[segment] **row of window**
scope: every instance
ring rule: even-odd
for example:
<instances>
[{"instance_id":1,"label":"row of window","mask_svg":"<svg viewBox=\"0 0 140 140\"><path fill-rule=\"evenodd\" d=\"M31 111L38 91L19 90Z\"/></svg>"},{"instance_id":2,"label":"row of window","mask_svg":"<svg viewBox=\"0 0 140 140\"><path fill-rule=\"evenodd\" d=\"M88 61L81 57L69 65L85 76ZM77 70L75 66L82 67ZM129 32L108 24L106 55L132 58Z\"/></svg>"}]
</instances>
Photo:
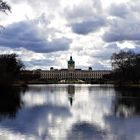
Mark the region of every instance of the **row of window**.
<instances>
[{"instance_id":1,"label":"row of window","mask_svg":"<svg viewBox=\"0 0 140 140\"><path fill-rule=\"evenodd\" d=\"M95 72L97 73L94 72L90 73L92 72L88 73L54 73L46 72L42 72L41 74L41 78L86 78L84 77L89 78L103 78L101 77L105 74L108 74L108 72L97 72L99 73Z\"/></svg>"}]
</instances>

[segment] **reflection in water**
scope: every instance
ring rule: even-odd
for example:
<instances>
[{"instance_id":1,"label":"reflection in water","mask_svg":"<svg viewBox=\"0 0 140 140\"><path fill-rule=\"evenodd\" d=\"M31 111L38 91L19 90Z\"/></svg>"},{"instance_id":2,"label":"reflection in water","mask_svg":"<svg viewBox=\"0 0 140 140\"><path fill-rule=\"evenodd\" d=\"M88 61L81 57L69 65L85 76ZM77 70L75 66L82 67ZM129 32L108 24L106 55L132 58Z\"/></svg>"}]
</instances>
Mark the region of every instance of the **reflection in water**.
<instances>
[{"instance_id":1,"label":"reflection in water","mask_svg":"<svg viewBox=\"0 0 140 140\"><path fill-rule=\"evenodd\" d=\"M74 98L75 90L75 86L73 85L68 85L68 89L67 87L68 93L68 98L70 102L71 107L72 106Z\"/></svg>"},{"instance_id":2,"label":"reflection in water","mask_svg":"<svg viewBox=\"0 0 140 140\"><path fill-rule=\"evenodd\" d=\"M23 103L21 99L21 89L19 88L10 87L6 88L8 87L4 88L4 87L2 88L1 86L0 91L0 116L1 118L6 117L15 117L16 114L18 110L22 107Z\"/></svg>"},{"instance_id":3,"label":"reflection in water","mask_svg":"<svg viewBox=\"0 0 140 140\"><path fill-rule=\"evenodd\" d=\"M28 90L26 90L25 94L17 94L21 91L12 91L11 88L7 94L10 94L8 99L3 95L4 91L1 92L3 96L0 99L4 101L10 105L14 103L14 106L9 113L9 109L0 112L8 112L0 114L16 114L14 119L9 118L9 117L1 119L0 124L0 140L65 140L140 140L140 129L139 102L139 95L137 94L139 91L132 90L133 92L121 89L117 89L112 86L88 85L58 85L30 85ZM132 108L131 115L127 115L127 117L121 117L124 112L122 111L128 109ZM3 109L2 104L0 108ZM8 108L6 103L5 105L6 107ZM121 109L125 107L125 109ZM115 114L119 114L118 116Z\"/></svg>"},{"instance_id":4,"label":"reflection in water","mask_svg":"<svg viewBox=\"0 0 140 140\"><path fill-rule=\"evenodd\" d=\"M104 139L106 135L105 131L100 129L99 127L98 129L98 126L92 124L87 122L77 122L77 123L73 125L71 131L68 135L68 138L66 139L71 140L102 140Z\"/></svg>"},{"instance_id":5,"label":"reflection in water","mask_svg":"<svg viewBox=\"0 0 140 140\"><path fill-rule=\"evenodd\" d=\"M140 94L139 89L135 88L117 88L115 89L116 93L116 96L114 104L114 110L116 115L119 116L127 117L129 116L136 115L140 114Z\"/></svg>"}]
</instances>

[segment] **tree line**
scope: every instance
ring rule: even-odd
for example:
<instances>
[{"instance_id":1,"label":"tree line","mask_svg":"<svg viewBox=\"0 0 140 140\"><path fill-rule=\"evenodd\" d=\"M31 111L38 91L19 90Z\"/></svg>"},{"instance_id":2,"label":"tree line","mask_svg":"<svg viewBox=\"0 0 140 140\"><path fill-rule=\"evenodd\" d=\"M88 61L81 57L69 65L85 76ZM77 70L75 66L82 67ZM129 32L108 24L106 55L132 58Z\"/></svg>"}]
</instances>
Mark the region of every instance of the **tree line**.
<instances>
[{"instance_id":1,"label":"tree line","mask_svg":"<svg viewBox=\"0 0 140 140\"><path fill-rule=\"evenodd\" d=\"M16 54L1 54L0 57L0 85L10 85L14 83L15 81L19 80L20 76L20 73L23 68L24 70L24 66L23 62L19 59L18 58Z\"/></svg>"},{"instance_id":2,"label":"tree line","mask_svg":"<svg viewBox=\"0 0 140 140\"><path fill-rule=\"evenodd\" d=\"M125 51L122 50L118 53L113 53L111 59L112 67L112 71L113 69L112 74L113 80L121 84L126 83L139 83L140 81L140 54L136 53L135 52L131 50Z\"/></svg>"},{"instance_id":3,"label":"tree line","mask_svg":"<svg viewBox=\"0 0 140 140\"><path fill-rule=\"evenodd\" d=\"M25 70L25 66L24 64L15 53L11 54L0 54L0 86L4 86L21 85L25 85L30 81L35 80L39 80L40 78L40 74L38 70L34 71L30 70Z\"/></svg>"}]
</instances>

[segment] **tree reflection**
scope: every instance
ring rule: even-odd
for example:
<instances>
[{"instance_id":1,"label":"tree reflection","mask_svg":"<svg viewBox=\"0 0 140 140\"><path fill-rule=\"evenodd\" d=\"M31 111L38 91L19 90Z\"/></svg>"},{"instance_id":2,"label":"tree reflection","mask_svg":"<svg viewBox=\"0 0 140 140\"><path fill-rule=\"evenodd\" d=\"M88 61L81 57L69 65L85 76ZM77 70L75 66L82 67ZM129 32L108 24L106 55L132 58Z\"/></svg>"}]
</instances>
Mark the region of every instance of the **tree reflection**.
<instances>
[{"instance_id":1,"label":"tree reflection","mask_svg":"<svg viewBox=\"0 0 140 140\"><path fill-rule=\"evenodd\" d=\"M113 102L114 106L114 111L116 115L117 116L121 116L126 117L134 115L136 115L140 114L140 96L139 92L140 90L135 88L115 88L116 98L115 97L115 102Z\"/></svg>"},{"instance_id":2,"label":"tree reflection","mask_svg":"<svg viewBox=\"0 0 140 140\"><path fill-rule=\"evenodd\" d=\"M68 94L68 98L71 106L72 106L74 98L75 90L75 86L73 85L68 85L67 90Z\"/></svg>"},{"instance_id":3,"label":"tree reflection","mask_svg":"<svg viewBox=\"0 0 140 140\"><path fill-rule=\"evenodd\" d=\"M6 88L8 87L0 87L0 118L6 117L10 117L11 118L15 117L18 110L22 107L23 103L21 99L21 93L24 93L25 91L25 89L10 87Z\"/></svg>"}]
</instances>

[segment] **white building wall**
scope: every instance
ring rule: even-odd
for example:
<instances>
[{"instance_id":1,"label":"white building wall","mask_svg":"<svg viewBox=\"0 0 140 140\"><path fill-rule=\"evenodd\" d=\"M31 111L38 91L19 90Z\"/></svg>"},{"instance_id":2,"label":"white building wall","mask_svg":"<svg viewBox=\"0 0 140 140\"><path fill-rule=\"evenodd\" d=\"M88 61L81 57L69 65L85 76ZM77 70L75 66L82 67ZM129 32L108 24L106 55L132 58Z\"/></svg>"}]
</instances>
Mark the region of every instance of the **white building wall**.
<instances>
[{"instance_id":1,"label":"white building wall","mask_svg":"<svg viewBox=\"0 0 140 140\"><path fill-rule=\"evenodd\" d=\"M90 71L86 70L88 71L83 70L73 71L64 70L66 71L60 70L55 70L51 71L47 70L45 71L41 71L41 79L59 79L57 80L62 79L72 79L70 78L75 79L99 79L103 78L103 75L108 74L112 73L110 72L112 71L94 71L88 70Z\"/></svg>"}]
</instances>

